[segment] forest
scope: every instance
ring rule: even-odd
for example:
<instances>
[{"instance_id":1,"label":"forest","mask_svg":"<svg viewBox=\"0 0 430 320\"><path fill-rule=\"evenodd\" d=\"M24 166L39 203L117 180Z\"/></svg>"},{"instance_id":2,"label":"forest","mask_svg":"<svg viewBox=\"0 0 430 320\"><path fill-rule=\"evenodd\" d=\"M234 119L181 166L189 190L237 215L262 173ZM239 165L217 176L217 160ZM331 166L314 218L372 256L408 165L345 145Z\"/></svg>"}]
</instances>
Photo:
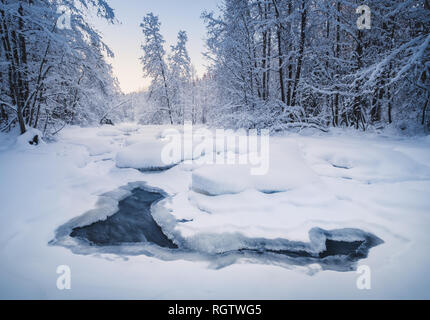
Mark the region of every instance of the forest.
<instances>
[{"instance_id":1,"label":"forest","mask_svg":"<svg viewBox=\"0 0 430 320\"><path fill-rule=\"evenodd\" d=\"M91 125L102 118L109 100L116 98L120 93L110 66L106 61L105 57L113 54L103 42L100 34L92 28L85 18L85 11L91 9L97 11L99 16L114 23L114 12L104 0L59 1L39 0L0 0L0 32L1 36L0 67L0 129L5 132L17 126L22 134L29 128L37 128L49 135L57 132L66 125ZM66 12L70 20L70 28L65 28L60 20Z\"/></svg>"},{"instance_id":2,"label":"forest","mask_svg":"<svg viewBox=\"0 0 430 320\"><path fill-rule=\"evenodd\" d=\"M352 127L358 130L381 129L391 125L400 130L429 130L430 117L427 113L430 96L430 2L426 0L381 0L370 1L348 0L224 0L219 2L219 12L203 12L201 16L207 28L205 56L208 64L207 73L201 77L197 76L187 51L187 32L178 30L177 44L167 47L160 29L161 22L155 13L142 14L142 75L153 80L147 90L126 95L122 93L107 58L114 54L104 42L101 34L85 20L86 12L91 11L111 23L117 23L114 11L105 0L52 1L46 0L0 0L0 32L1 36L0 67L0 130L8 132L16 126L23 133L29 128L36 128L51 136L69 124L85 126L127 120L139 121L145 124L180 124L187 121L225 128L267 128L274 132L311 127L325 131L331 127ZM61 23L66 11L70 19L70 27L65 29ZM360 18L367 26L360 28Z\"/></svg>"},{"instance_id":3,"label":"forest","mask_svg":"<svg viewBox=\"0 0 430 320\"><path fill-rule=\"evenodd\" d=\"M382 127L394 123L402 128L415 125L428 126L429 119L426 113L429 101L429 80L430 6L428 1L324 1L291 0L255 1L225 1L220 18L210 13L203 14L208 30L208 57L214 64L212 73L217 84L218 97L223 97L217 104L224 109L222 113L232 114L231 123L246 127L267 127L282 130L296 126L335 127L353 127L360 130L366 130L370 127ZM368 24L366 28L361 27L363 4L369 9Z\"/></svg>"}]
</instances>

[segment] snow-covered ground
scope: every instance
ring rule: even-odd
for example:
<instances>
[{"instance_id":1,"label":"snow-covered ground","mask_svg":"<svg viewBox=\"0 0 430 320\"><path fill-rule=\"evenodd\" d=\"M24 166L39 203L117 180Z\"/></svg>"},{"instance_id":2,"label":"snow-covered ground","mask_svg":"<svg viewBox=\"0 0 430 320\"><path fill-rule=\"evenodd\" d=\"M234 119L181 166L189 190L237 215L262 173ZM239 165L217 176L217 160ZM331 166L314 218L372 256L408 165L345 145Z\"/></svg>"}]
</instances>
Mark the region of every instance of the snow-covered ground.
<instances>
[{"instance_id":1,"label":"snow-covered ground","mask_svg":"<svg viewBox=\"0 0 430 320\"><path fill-rule=\"evenodd\" d=\"M428 252L430 240L430 137L408 138L341 131L328 134L299 135L295 134L271 138L269 169L266 175L252 176L247 165L199 165L182 163L180 159L171 159L176 166L163 172L144 172L164 167L160 158L165 142L164 127L124 124L120 126L82 129L77 127L67 128L60 133L56 142L31 146L23 136L16 141L12 136L0 136L0 298L76 299L134 298L143 299L314 299L430 298L430 256ZM319 228L326 230L358 229L379 237L384 243L370 250L369 257L357 263L371 268L372 290L358 290L356 283L359 276L356 271L346 272L326 271L316 264L301 266L243 259L220 263L188 255L173 258L162 250L150 249L148 254L124 250L102 250L96 247L86 248L75 239L65 236L59 239L58 230L67 225L84 226L116 213L118 201L129 195L130 186L141 182L164 191L170 196L153 207L153 217L171 239L195 251L211 254L241 249L244 239L286 240L312 244L312 230ZM61 265L71 266L72 290L57 290L57 268ZM341 240L356 240L354 232L341 235ZM240 151L232 149L223 156L228 158ZM313 250L321 250L315 242ZM197 158L186 154L185 159Z\"/></svg>"}]
</instances>

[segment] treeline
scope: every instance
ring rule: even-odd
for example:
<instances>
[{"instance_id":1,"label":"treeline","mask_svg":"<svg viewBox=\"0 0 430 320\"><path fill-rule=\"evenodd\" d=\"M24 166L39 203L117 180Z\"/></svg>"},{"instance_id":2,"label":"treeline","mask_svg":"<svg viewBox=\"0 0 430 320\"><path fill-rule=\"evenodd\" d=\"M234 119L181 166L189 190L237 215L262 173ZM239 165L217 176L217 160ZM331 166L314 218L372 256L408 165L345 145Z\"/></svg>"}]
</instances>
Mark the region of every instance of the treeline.
<instances>
[{"instance_id":1,"label":"treeline","mask_svg":"<svg viewBox=\"0 0 430 320\"><path fill-rule=\"evenodd\" d=\"M102 121L110 121L105 113L114 103L119 91L110 66L105 60L105 56L111 56L112 52L103 42L100 35L86 20L86 13L91 10L110 22L114 22L114 13L105 0L0 0L0 81L0 130L4 131L18 126L22 134L29 128L37 128L48 134L52 134L69 124L89 125Z\"/></svg>"},{"instance_id":2,"label":"treeline","mask_svg":"<svg viewBox=\"0 0 430 320\"><path fill-rule=\"evenodd\" d=\"M194 76L180 88L182 93L177 101L170 105L172 112L172 119L170 119L169 113L167 107L167 98L160 91L163 87L152 85L149 89L125 95L126 104L124 105L125 109L133 110L132 114L127 119L144 125L159 124L182 124L185 122L191 122L194 124L211 124L210 118L212 114L211 110L215 110L215 94L212 90L213 86L213 80L208 74L200 78ZM154 91L161 95L154 94ZM168 95L170 97L175 95Z\"/></svg>"},{"instance_id":3,"label":"treeline","mask_svg":"<svg viewBox=\"0 0 430 320\"><path fill-rule=\"evenodd\" d=\"M161 22L158 17L152 13L148 13L141 24L143 35L142 55L141 60L145 77L150 78L151 82L149 89L143 92L129 95L132 104L137 112L137 120L144 124L182 124L187 121L195 123L207 123L206 115L209 103L210 94L207 88L209 81L208 75L202 79L198 79L196 72L191 62L187 48L188 37L186 31L179 31L176 44L170 46L170 50L166 51L164 38L160 31Z\"/></svg>"},{"instance_id":4,"label":"treeline","mask_svg":"<svg viewBox=\"0 0 430 320\"><path fill-rule=\"evenodd\" d=\"M202 14L207 26L207 57L212 62L211 75L215 80L212 92L216 92L216 109L211 119L221 125L252 128L270 127L274 130L283 130L293 127L352 127L363 130L373 127L384 127L391 122L403 129L419 126L429 127L430 119L427 112L430 93L430 6L429 0L376 0L372 1L348 0L222 0L220 16L207 12ZM371 29L359 28L357 21L364 12L356 8L366 4L371 10Z\"/></svg>"}]
</instances>

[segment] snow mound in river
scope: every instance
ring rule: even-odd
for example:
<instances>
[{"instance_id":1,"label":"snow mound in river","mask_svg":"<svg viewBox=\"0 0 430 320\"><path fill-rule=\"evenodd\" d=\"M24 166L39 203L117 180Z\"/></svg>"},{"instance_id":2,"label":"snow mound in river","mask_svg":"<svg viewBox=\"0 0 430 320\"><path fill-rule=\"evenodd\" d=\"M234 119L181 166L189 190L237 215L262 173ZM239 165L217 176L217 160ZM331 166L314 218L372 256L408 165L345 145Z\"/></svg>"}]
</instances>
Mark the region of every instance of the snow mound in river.
<instances>
[{"instance_id":1,"label":"snow mound in river","mask_svg":"<svg viewBox=\"0 0 430 320\"><path fill-rule=\"evenodd\" d=\"M160 170L168 168L180 162L182 157L170 157L170 162L165 161L162 156L163 154L163 150L167 145L161 141L155 140L149 140L147 141L133 144L125 148L117 153L116 162L118 168L132 168L151 171L152 170Z\"/></svg>"},{"instance_id":2,"label":"snow mound in river","mask_svg":"<svg viewBox=\"0 0 430 320\"><path fill-rule=\"evenodd\" d=\"M193 191L204 194L209 195L237 194L249 189L254 189L264 193L272 193L285 192L319 182L318 177L305 162L296 144L289 142L280 144L276 138L272 138L270 151L267 163L267 170L265 174L259 175L253 175L252 169L257 167L249 164L245 165L235 164L237 165L206 165L199 168L194 171L192 177L192 187ZM261 168L265 167L264 160L260 165Z\"/></svg>"}]
</instances>

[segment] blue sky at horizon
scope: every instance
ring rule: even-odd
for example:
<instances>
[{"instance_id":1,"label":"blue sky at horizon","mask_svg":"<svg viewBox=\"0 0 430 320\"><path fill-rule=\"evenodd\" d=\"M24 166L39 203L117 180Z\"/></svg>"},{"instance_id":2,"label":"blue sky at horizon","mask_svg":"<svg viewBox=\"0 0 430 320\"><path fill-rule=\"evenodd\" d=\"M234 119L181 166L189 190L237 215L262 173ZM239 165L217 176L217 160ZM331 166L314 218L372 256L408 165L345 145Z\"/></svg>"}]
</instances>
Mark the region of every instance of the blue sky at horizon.
<instances>
[{"instance_id":1,"label":"blue sky at horizon","mask_svg":"<svg viewBox=\"0 0 430 320\"><path fill-rule=\"evenodd\" d=\"M159 16L161 23L161 31L166 41L165 47L167 51L176 41L178 30L185 30L188 34L189 39L188 48L192 62L200 76L204 73L206 62L201 54L204 50L204 39L206 34L203 20L199 17L204 10L217 10L217 4L221 0L109 0L110 5L115 11L119 24L111 25L100 19L94 19L94 24L97 29L102 32L104 41L115 52L115 58L110 61L113 66L115 75L118 79L122 90L127 93L143 89L149 85L150 79L144 79L139 57L143 54L140 46L142 42L142 33L139 26L144 15L151 12Z\"/></svg>"}]
</instances>

